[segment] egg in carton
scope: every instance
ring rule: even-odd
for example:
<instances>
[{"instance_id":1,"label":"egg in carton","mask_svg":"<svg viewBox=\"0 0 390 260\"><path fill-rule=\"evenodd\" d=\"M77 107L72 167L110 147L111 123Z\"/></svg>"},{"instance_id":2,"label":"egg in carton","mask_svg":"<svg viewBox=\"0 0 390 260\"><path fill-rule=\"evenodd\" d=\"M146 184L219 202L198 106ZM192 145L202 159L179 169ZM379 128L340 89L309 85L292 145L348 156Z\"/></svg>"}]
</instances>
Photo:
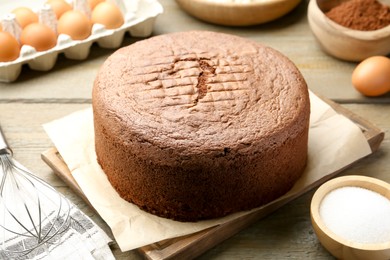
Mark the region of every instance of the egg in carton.
<instances>
[{"instance_id":1,"label":"egg in carton","mask_svg":"<svg viewBox=\"0 0 390 260\"><path fill-rule=\"evenodd\" d=\"M39 44L34 47L35 41L31 45L25 44L21 44L19 56L13 60L0 62L0 81L5 82L11 82L16 80L20 74L23 64L27 64L31 69L41 71L50 71L55 65L59 53L63 53L66 58L76 60L83 60L87 58L92 44L96 42L100 48L118 48L122 43L125 33L129 32L132 37L146 37L151 35L156 17L164 11L161 5L157 0L134 0L130 1L118 0L97 1L106 3L90 7L87 0L74 0L71 2L67 2L75 13L82 13L91 20L93 24L89 34L85 37L72 36L74 27L80 32L79 26L71 25L68 29L62 14L59 20L53 7L46 4L33 12L39 18L39 23L45 25L55 32L56 40L54 46L46 50L40 50ZM7 32L13 36L19 43L25 39L26 43L40 34L32 29L31 35L23 36L20 23L17 20L15 14L9 13L2 19L0 30ZM113 4L122 15L115 15L115 9L113 18L107 15L111 10ZM69 14L73 12L68 12L68 18L70 25L78 18ZM37 39L43 44L50 44L50 40L44 39ZM101 23L95 22L92 21L101 21Z\"/></svg>"}]
</instances>

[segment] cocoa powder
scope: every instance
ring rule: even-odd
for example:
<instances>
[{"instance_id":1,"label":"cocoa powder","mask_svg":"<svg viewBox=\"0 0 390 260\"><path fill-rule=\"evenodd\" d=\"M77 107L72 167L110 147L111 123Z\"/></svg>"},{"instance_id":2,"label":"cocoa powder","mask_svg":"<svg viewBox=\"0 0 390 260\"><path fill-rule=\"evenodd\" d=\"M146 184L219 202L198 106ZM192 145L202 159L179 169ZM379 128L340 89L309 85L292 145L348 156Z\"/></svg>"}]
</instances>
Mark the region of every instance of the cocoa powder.
<instances>
[{"instance_id":1,"label":"cocoa powder","mask_svg":"<svg viewBox=\"0 0 390 260\"><path fill-rule=\"evenodd\" d=\"M333 8L329 11L325 13L328 18L341 25L352 29L365 31L376 30L390 25L390 7L382 4L376 0L350 0L339 5Z\"/></svg>"}]
</instances>

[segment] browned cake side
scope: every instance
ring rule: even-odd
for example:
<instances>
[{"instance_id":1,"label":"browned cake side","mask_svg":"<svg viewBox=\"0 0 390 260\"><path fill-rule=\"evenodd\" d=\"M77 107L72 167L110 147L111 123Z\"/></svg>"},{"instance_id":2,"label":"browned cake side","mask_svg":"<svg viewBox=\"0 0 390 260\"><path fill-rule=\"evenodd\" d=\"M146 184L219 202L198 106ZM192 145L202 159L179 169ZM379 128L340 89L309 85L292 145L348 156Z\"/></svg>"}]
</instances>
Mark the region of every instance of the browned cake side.
<instances>
[{"instance_id":1,"label":"browned cake side","mask_svg":"<svg viewBox=\"0 0 390 260\"><path fill-rule=\"evenodd\" d=\"M100 70L93 87L93 103L96 151L98 160L108 178L121 197L156 215L183 221L193 221L218 217L237 211L250 209L265 204L286 193L301 175L306 165L310 106L306 83L297 68L285 57L273 49L239 37L217 33L196 31L157 36L131 45L121 49L109 57Z\"/></svg>"}]
</instances>

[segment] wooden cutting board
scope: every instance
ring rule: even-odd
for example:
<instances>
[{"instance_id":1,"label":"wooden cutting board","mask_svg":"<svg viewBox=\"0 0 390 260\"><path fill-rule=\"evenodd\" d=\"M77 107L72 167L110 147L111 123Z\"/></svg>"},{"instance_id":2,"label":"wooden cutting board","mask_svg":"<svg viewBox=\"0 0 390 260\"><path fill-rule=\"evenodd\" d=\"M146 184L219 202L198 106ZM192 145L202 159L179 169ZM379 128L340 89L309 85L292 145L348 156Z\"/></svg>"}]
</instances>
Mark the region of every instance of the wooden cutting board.
<instances>
[{"instance_id":1,"label":"wooden cutting board","mask_svg":"<svg viewBox=\"0 0 390 260\"><path fill-rule=\"evenodd\" d=\"M224 240L232 236L248 226L269 214L284 205L335 176L350 165L333 173L309 186L294 196L279 201L264 210L255 211L249 214L239 217L228 222L196 233L177 238L169 239L139 248L139 252L146 258L152 260L177 258L182 259L190 259L195 258ZM359 126L371 147L374 153L379 147L384 138L384 133L374 125L368 121L360 117L343 107L323 97L320 97L327 103L337 111L350 119ZM42 158L64 182L68 184L85 202L91 205L76 182L64 161L62 159L56 148L52 148L42 153Z\"/></svg>"}]
</instances>

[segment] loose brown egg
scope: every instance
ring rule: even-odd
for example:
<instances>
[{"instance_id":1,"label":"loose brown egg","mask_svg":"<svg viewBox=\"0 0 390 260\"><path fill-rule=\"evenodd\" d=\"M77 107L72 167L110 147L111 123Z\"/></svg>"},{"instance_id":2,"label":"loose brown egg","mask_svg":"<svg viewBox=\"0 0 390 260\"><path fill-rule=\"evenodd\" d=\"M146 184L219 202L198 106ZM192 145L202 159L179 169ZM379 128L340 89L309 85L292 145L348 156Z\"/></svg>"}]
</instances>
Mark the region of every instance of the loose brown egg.
<instances>
[{"instance_id":1,"label":"loose brown egg","mask_svg":"<svg viewBox=\"0 0 390 260\"><path fill-rule=\"evenodd\" d=\"M53 30L47 26L43 24L39 23L32 23L27 26L22 30L20 38L20 41L22 45L29 45L33 47L38 51L43 51L48 50L54 47L57 43L57 36Z\"/></svg>"},{"instance_id":2,"label":"loose brown egg","mask_svg":"<svg viewBox=\"0 0 390 260\"><path fill-rule=\"evenodd\" d=\"M13 10L12 13L15 14L16 18L17 21L22 28L26 27L28 24L35 23L39 21L38 15L31 10L30 8L24 7L20 7Z\"/></svg>"},{"instance_id":3,"label":"loose brown egg","mask_svg":"<svg viewBox=\"0 0 390 260\"><path fill-rule=\"evenodd\" d=\"M65 34L70 36L74 40L82 40L87 38L91 35L92 24L85 14L79 11L73 10L64 13L60 18L57 25L57 30L58 34Z\"/></svg>"},{"instance_id":4,"label":"loose brown egg","mask_svg":"<svg viewBox=\"0 0 390 260\"><path fill-rule=\"evenodd\" d=\"M122 14L119 8L115 5L111 3L107 2L104 2L100 3L94 8L92 12L91 19L92 23L96 23L104 25L107 29L114 29L118 28L124 23L124 19Z\"/></svg>"},{"instance_id":5,"label":"loose brown egg","mask_svg":"<svg viewBox=\"0 0 390 260\"><path fill-rule=\"evenodd\" d=\"M93 10L97 4L98 5L100 3L106 1L104 0L88 0L88 4L89 4L91 10Z\"/></svg>"},{"instance_id":6,"label":"loose brown egg","mask_svg":"<svg viewBox=\"0 0 390 260\"><path fill-rule=\"evenodd\" d=\"M386 57L382 56L373 56L362 61L355 69L352 74L352 83L355 88L361 93L366 96L378 96L383 95L390 91L390 59Z\"/></svg>"},{"instance_id":7,"label":"loose brown egg","mask_svg":"<svg viewBox=\"0 0 390 260\"><path fill-rule=\"evenodd\" d=\"M5 62L12 61L18 58L20 54L20 46L18 42L12 35L7 32L0 31L0 62Z\"/></svg>"},{"instance_id":8,"label":"loose brown egg","mask_svg":"<svg viewBox=\"0 0 390 260\"><path fill-rule=\"evenodd\" d=\"M57 19L59 19L63 13L64 13L73 9L71 5L65 1L63 0L48 0L47 3L48 4L50 5L56 15Z\"/></svg>"}]
</instances>

